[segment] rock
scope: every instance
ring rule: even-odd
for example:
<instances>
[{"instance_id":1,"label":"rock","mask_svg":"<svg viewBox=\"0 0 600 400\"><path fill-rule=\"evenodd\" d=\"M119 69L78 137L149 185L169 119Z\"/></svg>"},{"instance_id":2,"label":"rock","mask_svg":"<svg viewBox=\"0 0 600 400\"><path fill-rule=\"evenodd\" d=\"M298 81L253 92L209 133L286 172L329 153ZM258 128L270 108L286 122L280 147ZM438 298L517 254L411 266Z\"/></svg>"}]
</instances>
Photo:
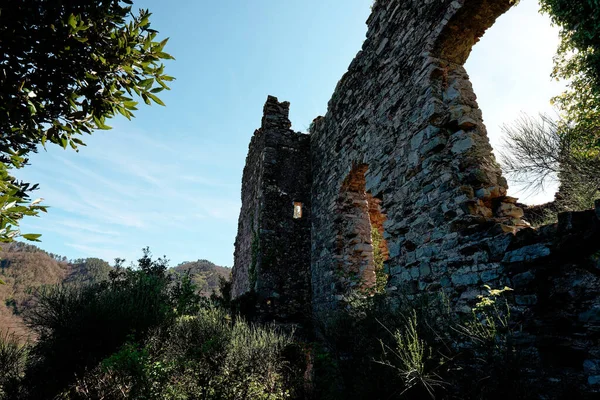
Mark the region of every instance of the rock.
<instances>
[{"instance_id":1,"label":"rock","mask_svg":"<svg viewBox=\"0 0 600 400\"><path fill-rule=\"evenodd\" d=\"M513 276L512 280L514 288L516 289L528 286L528 285L534 281L535 277L535 275L530 271L526 271L526 272Z\"/></svg>"},{"instance_id":2,"label":"rock","mask_svg":"<svg viewBox=\"0 0 600 400\"><path fill-rule=\"evenodd\" d=\"M600 322L600 306L593 306L591 309L586 311L579 314L579 321L586 323L594 323L596 324Z\"/></svg>"},{"instance_id":3,"label":"rock","mask_svg":"<svg viewBox=\"0 0 600 400\"><path fill-rule=\"evenodd\" d=\"M503 259L503 262L508 263L521 262L525 261L529 261L548 256L551 254L550 249L546 245L542 244L534 244L517 249L506 253Z\"/></svg>"},{"instance_id":4,"label":"rock","mask_svg":"<svg viewBox=\"0 0 600 400\"><path fill-rule=\"evenodd\" d=\"M600 384L600 375L596 375L592 376L589 376L588 379L588 384L592 386L599 386Z\"/></svg>"},{"instance_id":5,"label":"rock","mask_svg":"<svg viewBox=\"0 0 600 400\"><path fill-rule=\"evenodd\" d=\"M537 304L537 296L535 295L516 295L515 298L515 302L519 305L533 305Z\"/></svg>"},{"instance_id":6,"label":"rock","mask_svg":"<svg viewBox=\"0 0 600 400\"><path fill-rule=\"evenodd\" d=\"M457 286L467 286L474 285L480 282L480 278L478 274L476 273L465 273L463 274L453 274L451 278L453 284Z\"/></svg>"},{"instance_id":7,"label":"rock","mask_svg":"<svg viewBox=\"0 0 600 400\"><path fill-rule=\"evenodd\" d=\"M583 365L584 369L584 371L588 374L594 374L598 375L600 372L600 360L596 359L588 359L586 360L585 360Z\"/></svg>"},{"instance_id":8,"label":"rock","mask_svg":"<svg viewBox=\"0 0 600 400\"><path fill-rule=\"evenodd\" d=\"M451 150L454 154L460 154L465 152L474 146L475 142L471 137L467 137L465 138L460 140L454 143Z\"/></svg>"}]
</instances>

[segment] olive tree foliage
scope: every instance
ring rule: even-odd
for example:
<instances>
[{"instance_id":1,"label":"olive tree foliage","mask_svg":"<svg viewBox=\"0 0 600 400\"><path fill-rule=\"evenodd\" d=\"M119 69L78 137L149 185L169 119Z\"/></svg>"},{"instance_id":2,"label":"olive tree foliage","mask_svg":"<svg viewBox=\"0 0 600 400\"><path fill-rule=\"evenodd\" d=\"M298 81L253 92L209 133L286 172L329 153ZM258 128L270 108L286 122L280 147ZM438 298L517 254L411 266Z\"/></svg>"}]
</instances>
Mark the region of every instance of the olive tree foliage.
<instances>
[{"instance_id":1,"label":"olive tree foliage","mask_svg":"<svg viewBox=\"0 0 600 400\"><path fill-rule=\"evenodd\" d=\"M27 156L41 146L46 147L49 143L76 150L85 145L82 136L98 129L111 129L105 121L119 113L130 120L138 103L133 99L140 97L147 104L155 103L164 105L156 94L169 87L166 83L174 79L164 73L162 61L173 58L163 50L168 39L157 41L157 31L151 29L148 9L133 13L131 0L20 0L0 2L0 242L7 242L19 235L18 222L25 215L36 215L46 207L39 205L40 199L31 201L30 194L37 186L17 181L10 171L27 165ZM34 241L39 235L24 236Z\"/></svg>"}]
</instances>

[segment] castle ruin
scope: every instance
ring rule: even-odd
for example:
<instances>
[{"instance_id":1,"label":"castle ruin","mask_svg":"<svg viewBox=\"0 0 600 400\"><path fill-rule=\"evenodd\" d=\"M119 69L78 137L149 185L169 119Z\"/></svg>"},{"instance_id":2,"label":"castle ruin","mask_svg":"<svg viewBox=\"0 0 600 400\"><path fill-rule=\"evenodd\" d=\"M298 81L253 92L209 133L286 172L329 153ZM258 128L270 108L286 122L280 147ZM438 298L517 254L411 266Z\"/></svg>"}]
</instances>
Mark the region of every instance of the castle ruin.
<instances>
[{"instance_id":1,"label":"castle ruin","mask_svg":"<svg viewBox=\"0 0 600 400\"><path fill-rule=\"evenodd\" d=\"M531 229L516 199L507 196L507 184L495 159L467 72L463 67L474 45L495 20L513 6L511 0L378 0L368 21L368 33L362 48L335 89L325 116L316 118L309 134L293 132L288 118L289 104L270 96L265 105L262 124L252 138L243 177L241 211L235 249L232 295L256 294L258 308L267 318L286 321L308 321L338 308L350 290L370 291L377 285L376 256L384 258L385 292L389 299L437 291L446 292L457 312L467 312L484 286L514 288L515 309L524 319L521 341L551 375L564 376L566 369L580 385L600 391L600 252L600 206L594 211L562 213L557 224ZM374 232L383 238L375 243Z\"/></svg>"}]
</instances>

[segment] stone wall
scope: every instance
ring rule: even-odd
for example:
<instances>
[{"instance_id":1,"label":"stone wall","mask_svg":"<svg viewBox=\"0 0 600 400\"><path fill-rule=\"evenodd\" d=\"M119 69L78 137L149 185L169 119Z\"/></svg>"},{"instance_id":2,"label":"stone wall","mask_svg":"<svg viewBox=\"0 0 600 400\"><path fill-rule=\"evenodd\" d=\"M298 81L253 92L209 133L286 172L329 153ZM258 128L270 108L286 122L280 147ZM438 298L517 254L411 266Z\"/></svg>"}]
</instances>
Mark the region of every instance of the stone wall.
<instances>
[{"instance_id":1,"label":"stone wall","mask_svg":"<svg viewBox=\"0 0 600 400\"><path fill-rule=\"evenodd\" d=\"M551 398L557 398L559 393L569 390L577 390L584 393L596 393L590 398L595 398L600 390L600 294L600 202L597 202L595 210L559 214L559 222L536 230L526 229L519 231L516 235L506 234L495 239L501 250L494 258L501 263L501 272L504 282L514 290L512 318L521 328L516 335L516 345L528 358L532 379L537 379ZM565 393L569 399L572 393Z\"/></svg>"},{"instance_id":2,"label":"stone wall","mask_svg":"<svg viewBox=\"0 0 600 400\"><path fill-rule=\"evenodd\" d=\"M313 170L313 221L312 266L313 304L316 313L334 308L343 294L336 282L340 247L331 239L340 234L336 204L340 190L354 167L366 165L366 192L381 200L382 211L387 217L384 227L389 253L387 268L390 275L389 292L409 288L412 293L435 288L442 282L446 285L479 287L483 283L496 284L498 264L489 261L483 253L453 256L458 240L465 230L495 229L501 233L526 225L521 219L522 211L514 205L516 200L506 197L507 184L495 160L467 73L462 66L473 45L498 16L510 8L510 0L422 1L381 0L376 3L368 22L369 29L363 47L338 85L329 103L327 115L316 119L311 141Z\"/></svg>"},{"instance_id":3,"label":"stone wall","mask_svg":"<svg viewBox=\"0 0 600 400\"><path fill-rule=\"evenodd\" d=\"M242 203L235 246L232 295L235 299L250 292L257 295L257 309L264 317L285 320L305 320L310 313L310 237L311 203L310 195L311 179L310 156L310 136L292 131L288 117L289 102L279 103L276 97L269 97L265 105L261 128L256 131L251 141L242 182Z\"/></svg>"}]
</instances>

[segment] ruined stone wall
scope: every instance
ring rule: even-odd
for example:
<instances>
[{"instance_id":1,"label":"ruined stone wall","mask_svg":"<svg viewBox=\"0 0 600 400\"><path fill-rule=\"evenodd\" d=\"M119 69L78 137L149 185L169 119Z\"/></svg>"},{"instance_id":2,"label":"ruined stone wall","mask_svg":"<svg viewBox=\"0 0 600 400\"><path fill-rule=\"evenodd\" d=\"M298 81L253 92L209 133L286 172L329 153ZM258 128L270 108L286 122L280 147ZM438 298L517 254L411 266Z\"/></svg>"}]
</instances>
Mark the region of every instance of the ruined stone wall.
<instances>
[{"instance_id":1,"label":"ruined stone wall","mask_svg":"<svg viewBox=\"0 0 600 400\"><path fill-rule=\"evenodd\" d=\"M265 105L261 128L255 132L251 142L242 181L242 205L235 247L232 295L236 298L251 292L257 295L257 310L266 317L284 320L304 320L310 313L310 236L311 206L310 191L311 179L310 156L310 136L292 131L288 117L289 102L279 103L275 97L269 97Z\"/></svg>"},{"instance_id":2,"label":"ruined stone wall","mask_svg":"<svg viewBox=\"0 0 600 400\"><path fill-rule=\"evenodd\" d=\"M313 172L312 197L313 201L312 272L313 308L316 318L324 317L342 303L347 292L348 250L338 242L348 240L347 225L355 214L344 215L344 186L358 168L365 173L364 196L376 198L385 217L383 225L388 254L386 264L389 280L386 290L389 300L409 299L421 293L445 291L456 311L468 313L485 285L497 288L514 287L515 316L522 327L518 345L529 358L527 362L547 393L555 395L570 386L593 394L600 389L600 316L598 255L600 250L600 222L593 212L560 214L561 223L536 230L529 228L515 199L506 196L507 184L493 156L476 98L463 65L475 43L500 15L509 10L512 4L509 0L439 0L421 1L381 0L376 3L368 22L367 40L333 93L326 116L317 118L311 140ZM368 251L356 246L354 266Z\"/></svg>"},{"instance_id":3,"label":"ruined stone wall","mask_svg":"<svg viewBox=\"0 0 600 400\"><path fill-rule=\"evenodd\" d=\"M384 236L378 244L389 280L384 290L391 304L429 292L445 291L455 311L468 313L486 284L493 288L514 287L514 316L521 328L516 345L528 358L529 371L552 396L571 387L592 393L600 393L600 203L595 211L561 214L559 223L535 230L528 227L516 199L506 196L507 184L495 160L469 78L463 66L474 44L499 16L511 8L510 0L378 0L368 21L369 29L363 47L337 86L324 117L316 118L311 136L291 132L287 104L268 98L262 125L252 139L243 178L242 203L233 274L233 297L254 291L259 297L259 311L275 319L305 319L312 306L312 316L319 319L340 308L351 290L368 293L375 283L373 229ZM293 202L302 202L303 218L293 219Z\"/></svg>"},{"instance_id":4,"label":"ruined stone wall","mask_svg":"<svg viewBox=\"0 0 600 400\"><path fill-rule=\"evenodd\" d=\"M366 165L366 192L381 200L381 208L386 217L384 232L389 251L389 259L386 264L390 277L388 292L399 290L410 293L452 286L454 296L468 286L478 287L483 283L498 284L497 263L492 263L484 252L461 254L461 239L467 232L494 229L498 234L524 224L520 219L522 212L506 194L507 185L493 156L476 98L463 66L472 46L497 17L510 8L510 0L421 1L379 0L368 21L369 29L363 47L339 83L329 103L327 115L317 119L312 137L313 191L313 218L312 267L313 305L316 313L334 308L343 295L336 283L342 257L334 240L340 231L336 222L339 194L344 181L356 165Z\"/></svg>"},{"instance_id":5,"label":"ruined stone wall","mask_svg":"<svg viewBox=\"0 0 600 400\"><path fill-rule=\"evenodd\" d=\"M598 201L595 210L559 214L559 222L536 230L526 228L515 235L507 233L494 239L499 251L493 258L501 263L501 271L507 285L514 289L511 320L521 328L515 332L515 346L525 358L532 380L537 380L549 398L571 398L577 392L590 393L591 398L596 398L600 389L600 295L600 205Z\"/></svg>"}]
</instances>

